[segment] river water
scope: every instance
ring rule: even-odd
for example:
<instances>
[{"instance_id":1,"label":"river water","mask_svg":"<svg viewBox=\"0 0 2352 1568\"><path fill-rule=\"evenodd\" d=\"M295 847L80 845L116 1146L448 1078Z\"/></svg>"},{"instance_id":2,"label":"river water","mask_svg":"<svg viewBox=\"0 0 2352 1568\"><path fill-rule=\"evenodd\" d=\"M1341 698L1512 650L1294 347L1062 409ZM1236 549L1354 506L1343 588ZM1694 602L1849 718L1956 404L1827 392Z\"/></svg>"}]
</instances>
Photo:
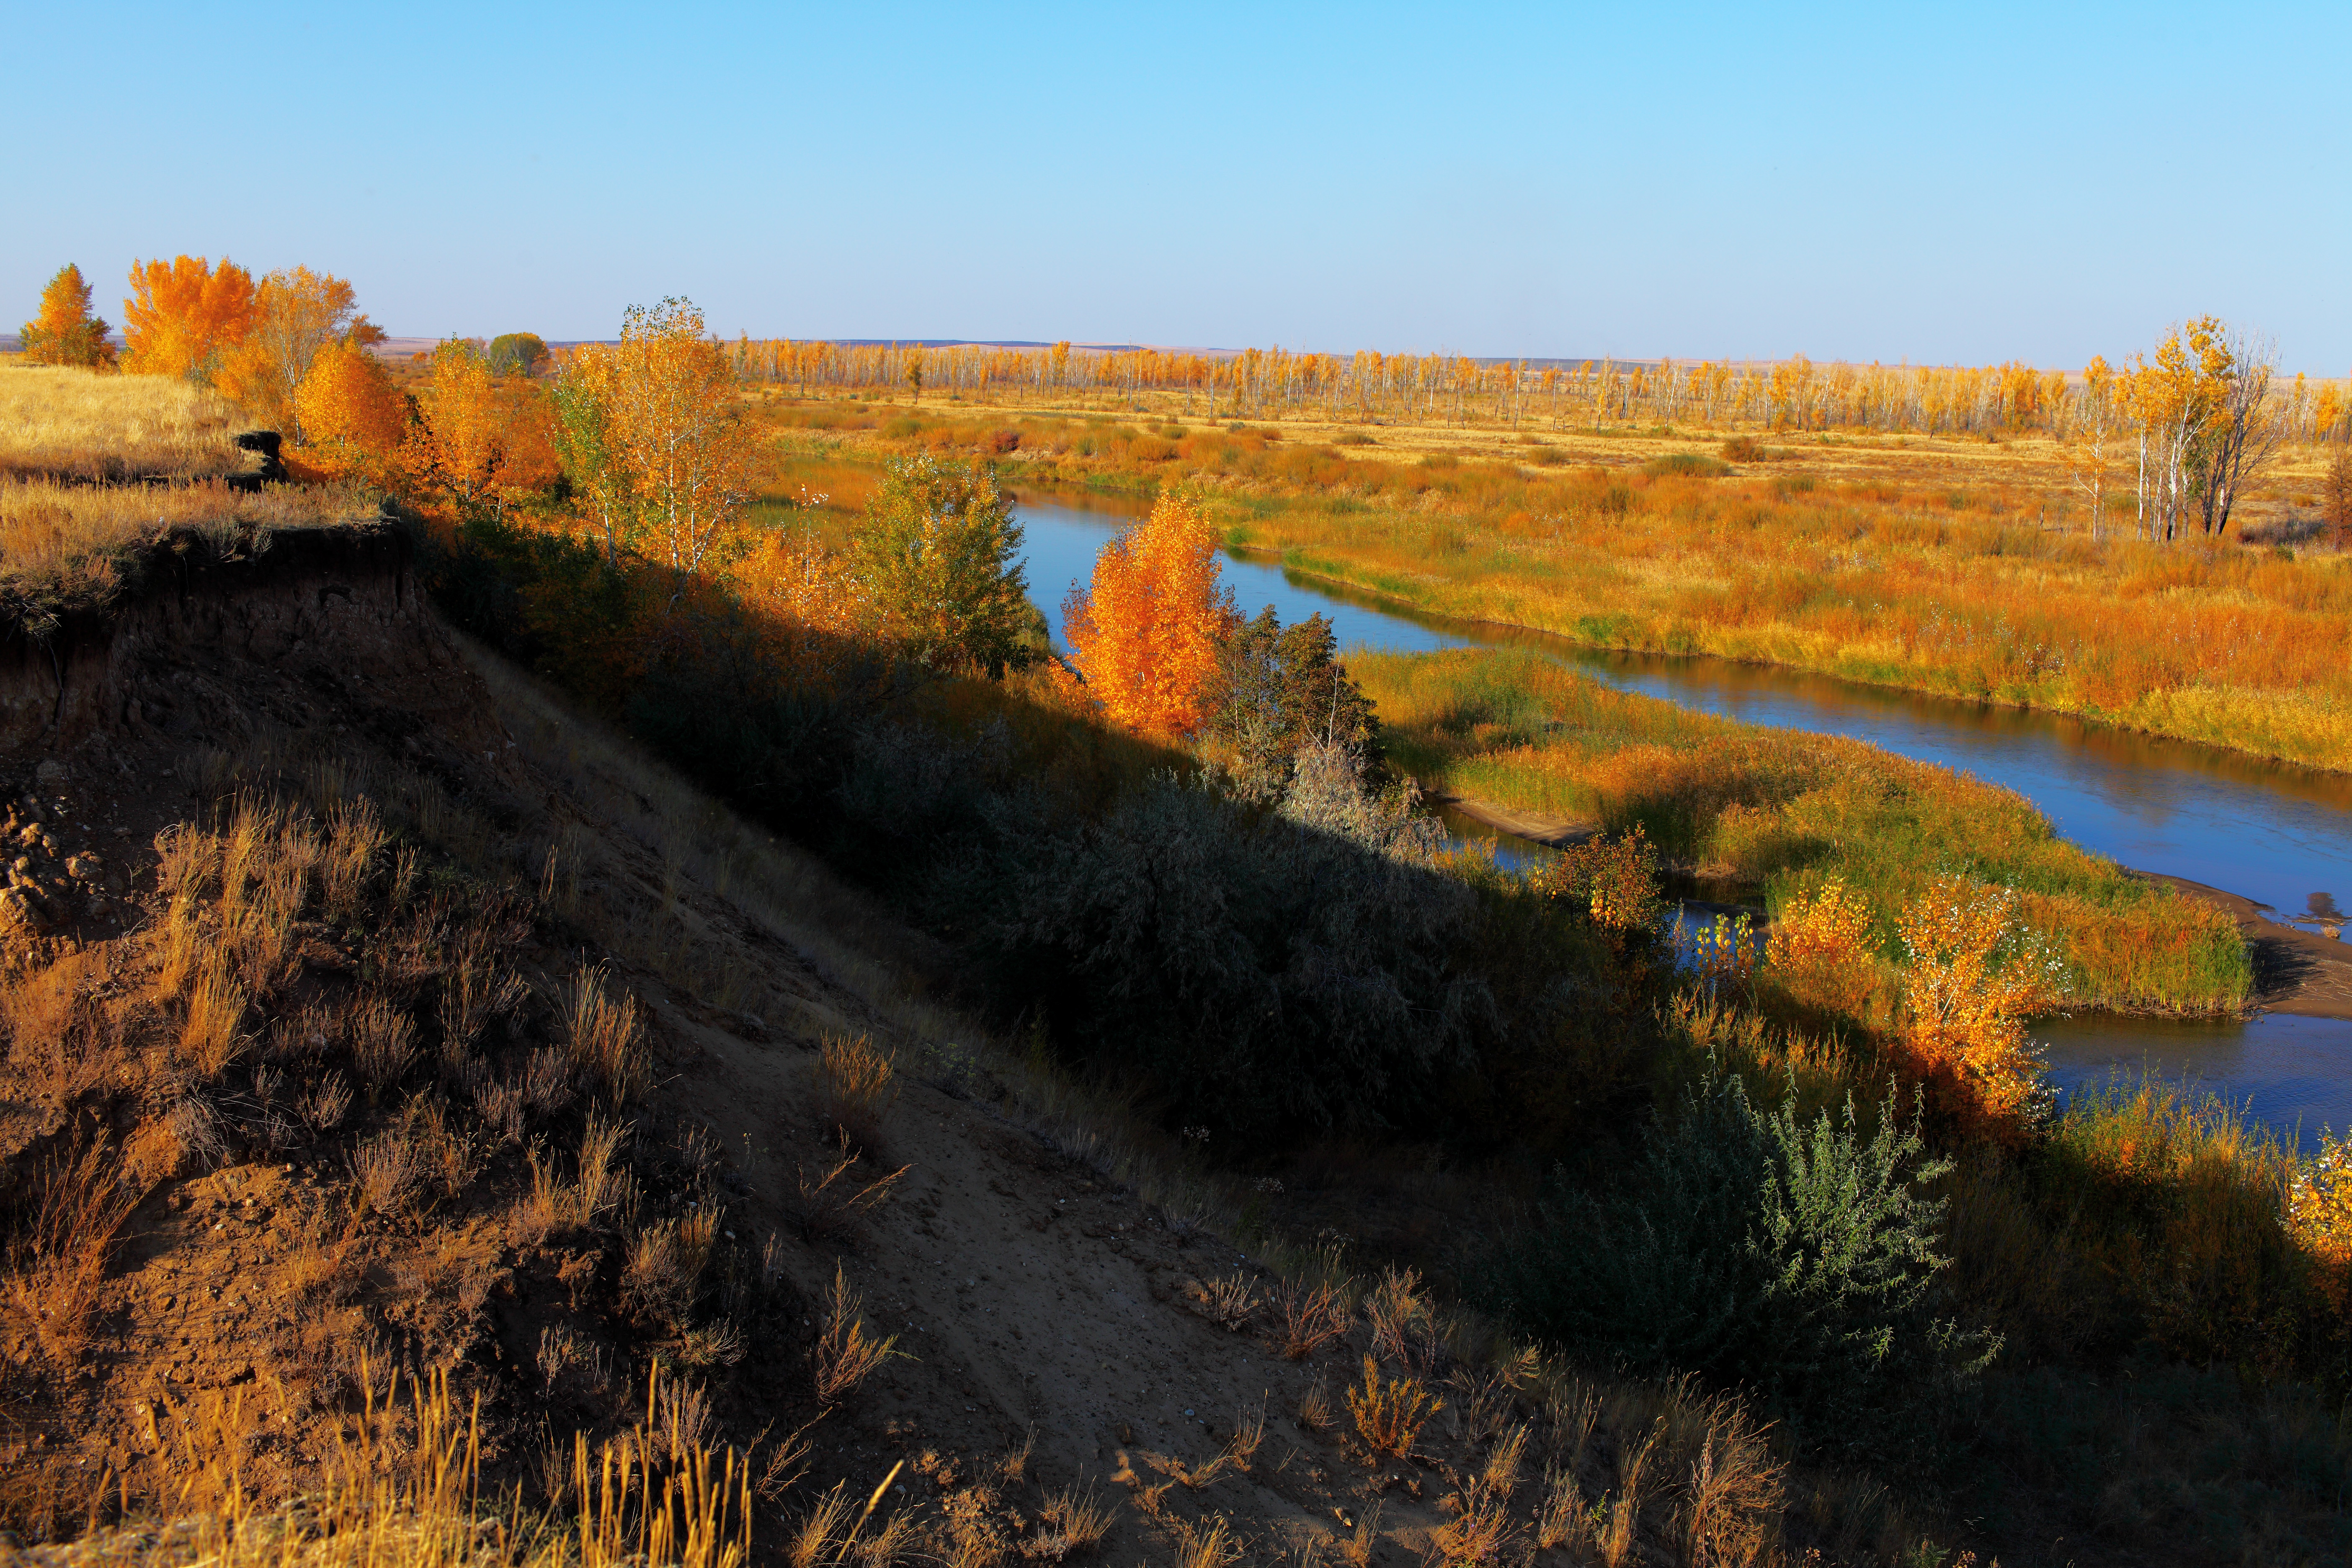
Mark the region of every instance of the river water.
<instances>
[{"instance_id":1,"label":"river water","mask_svg":"<svg viewBox=\"0 0 2352 1568\"><path fill-rule=\"evenodd\" d=\"M2128 867L2185 878L2253 898L2284 918L2352 899L2352 777L2315 773L2190 743L2147 737L2061 716L1883 689L1805 673L1711 658L1631 655L1587 649L1538 632L1441 620L1228 552L1223 574L1244 616L1271 605L1286 624L1318 612L1331 618L1340 646L1412 651L1473 647L1533 647L1607 683L1748 722L1844 735L2011 788L2032 801L2065 838ZM2352 1022L2267 1015L2248 1021L2188 1023L2094 1016L2046 1020L2035 1031L2049 1045L2054 1083L2066 1091L2147 1070L2192 1079L2246 1106L2258 1120L2310 1142L2317 1126L2352 1127ZM1055 498L1021 497L1027 583L1062 647L1061 600L1072 584L1087 579L1099 549L1129 519L1115 510L1081 510ZM1449 813L1454 831L1491 838L1505 859L1541 850Z\"/></svg>"}]
</instances>

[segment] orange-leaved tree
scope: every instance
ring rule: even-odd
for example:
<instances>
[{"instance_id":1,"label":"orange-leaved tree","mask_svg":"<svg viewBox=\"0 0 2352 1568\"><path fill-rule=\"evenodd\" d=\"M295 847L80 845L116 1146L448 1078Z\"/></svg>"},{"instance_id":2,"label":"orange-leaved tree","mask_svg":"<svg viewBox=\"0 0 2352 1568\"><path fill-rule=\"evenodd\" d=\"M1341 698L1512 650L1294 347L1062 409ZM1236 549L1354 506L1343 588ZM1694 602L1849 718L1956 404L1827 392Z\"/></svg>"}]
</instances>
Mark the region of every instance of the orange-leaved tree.
<instances>
[{"instance_id":1,"label":"orange-leaved tree","mask_svg":"<svg viewBox=\"0 0 2352 1568\"><path fill-rule=\"evenodd\" d=\"M400 458L412 481L466 513L498 505L509 490L538 484L552 476L553 463L548 448L546 394L527 383L502 386L479 346L452 338L433 350L426 379L415 397L416 412Z\"/></svg>"},{"instance_id":2,"label":"orange-leaved tree","mask_svg":"<svg viewBox=\"0 0 2352 1568\"><path fill-rule=\"evenodd\" d=\"M1145 521L1124 531L1101 550L1089 585L1073 586L1063 605L1066 633L1083 672L1086 689L1115 723L1145 735L1175 742L1191 738L1206 721L1223 646L1241 622L1230 588L1221 585L1215 534L1197 497L1164 492Z\"/></svg>"},{"instance_id":3,"label":"orange-leaved tree","mask_svg":"<svg viewBox=\"0 0 2352 1568\"><path fill-rule=\"evenodd\" d=\"M173 261L134 261L129 278L133 295L124 300L125 367L136 373L210 379L251 331L254 307L254 284L248 272L225 258L215 266L206 258L181 255Z\"/></svg>"},{"instance_id":4,"label":"orange-leaved tree","mask_svg":"<svg viewBox=\"0 0 2352 1568\"><path fill-rule=\"evenodd\" d=\"M36 363L98 368L112 364L115 353L107 340L108 322L90 314L91 289L76 265L69 264L59 270L44 289L36 320L22 325L21 341L25 357Z\"/></svg>"},{"instance_id":5,"label":"orange-leaved tree","mask_svg":"<svg viewBox=\"0 0 2352 1568\"><path fill-rule=\"evenodd\" d=\"M1954 1109L1979 1111L2008 1130L2042 1097L2043 1058L2024 1030L2025 1018L2053 1005L2063 993L2064 966L2039 937L2021 927L2019 895L2012 889L1977 883L1958 874L1940 875L1898 915L1897 931L1905 951L1906 1042L1922 1068L1937 1077L1957 1079L1974 1103Z\"/></svg>"},{"instance_id":6,"label":"orange-leaved tree","mask_svg":"<svg viewBox=\"0 0 2352 1568\"><path fill-rule=\"evenodd\" d=\"M331 475L374 475L402 445L409 425L407 404L379 359L362 348L332 342L318 353L295 394L293 407L305 438L300 458Z\"/></svg>"},{"instance_id":7,"label":"orange-leaved tree","mask_svg":"<svg viewBox=\"0 0 2352 1568\"><path fill-rule=\"evenodd\" d=\"M332 342L362 349L384 340L383 331L356 310L355 293L348 281L300 266L267 274L255 292L251 329L242 344L223 367L220 388L259 416L282 424L296 415L295 395L317 354Z\"/></svg>"}]
</instances>

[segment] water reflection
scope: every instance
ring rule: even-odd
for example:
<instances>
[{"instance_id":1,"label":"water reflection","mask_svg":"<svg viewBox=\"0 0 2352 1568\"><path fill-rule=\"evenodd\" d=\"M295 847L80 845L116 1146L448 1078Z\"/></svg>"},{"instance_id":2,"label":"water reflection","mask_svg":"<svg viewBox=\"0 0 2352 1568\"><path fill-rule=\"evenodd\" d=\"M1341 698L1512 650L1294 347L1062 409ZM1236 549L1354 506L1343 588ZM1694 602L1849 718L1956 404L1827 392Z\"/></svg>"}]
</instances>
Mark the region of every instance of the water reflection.
<instances>
[{"instance_id":1,"label":"water reflection","mask_svg":"<svg viewBox=\"0 0 2352 1568\"><path fill-rule=\"evenodd\" d=\"M2238 1104L2256 1121L2283 1133L2294 1133L2305 1152L2313 1152L2322 1125L2340 1132L2352 1126L2352 1022L2271 1014L2245 1022L2213 1022L2095 1016L2042 1020L2032 1032L2049 1047L2052 1083L2064 1095L2150 1075L2168 1082L2186 1082Z\"/></svg>"},{"instance_id":2,"label":"water reflection","mask_svg":"<svg viewBox=\"0 0 2352 1568\"><path fill-rule=\"evenodd\" d=\"M2066 838L2126 865L2241 892L2315 930L2341 925L2338 898L2352 898L2352 780L2049 714L1872 687L1780 668L1711 658L1602 653L1526 629L1444 621L1245 555L1229 555L1223 574L1245 616L1271 605L1286 623L1319 612L1332 617L1341 646L1414 652L1465 647L1529 647L1581 668L1597 679L1745 721L1844 735L2013 789L2033 802ZM2260 1121L2278 1128L2352 1125L2352 1023L2272 1015L2249 1022L2187 1024L2104 1016L2053 1020L2035 1032L2053 1046L2053 1079L2063 1092L2144 1068L2174 1079L2186 1073L2218 1092L2249 1101ZM1055 499L1024 496L1018 506L1026 529L1028 584L1062 645L1061 599L1073 583L1087 579L1100 546L1139 508L1077 508ZM1519 866L1549 851L1445 808L1439 813L1457 839L1488 842L1502 863Z\"/></svg>"},{"instance_id":3,"label":"water reflection","mask_svg":"<svg viewBox=\"0 0 2352 1568\"><path fill-rule=\"evenodd\" d=\"M2032 710L1945 699L1725 659L1597 652L1536 631L1439 620L1247 556L1228 558L1223 573L1245 615L1271 604L1286 622L1318 612L1330 616L1342 646L1412 651L1476 646L1536 647L1610 684L1748 722L1846 735L2013 789L2035 803L2064 837L2127 866L2221 887L2287 913L2305 911L2315 896L2352 898L2352 775L2329 774ZM1060 599L1071 583L1087 577L1099 547L1123 519L1036 498L1023 498L1020 510L1029 536L1029 584L1061 641Z\"/></svg>"}]
</instances>

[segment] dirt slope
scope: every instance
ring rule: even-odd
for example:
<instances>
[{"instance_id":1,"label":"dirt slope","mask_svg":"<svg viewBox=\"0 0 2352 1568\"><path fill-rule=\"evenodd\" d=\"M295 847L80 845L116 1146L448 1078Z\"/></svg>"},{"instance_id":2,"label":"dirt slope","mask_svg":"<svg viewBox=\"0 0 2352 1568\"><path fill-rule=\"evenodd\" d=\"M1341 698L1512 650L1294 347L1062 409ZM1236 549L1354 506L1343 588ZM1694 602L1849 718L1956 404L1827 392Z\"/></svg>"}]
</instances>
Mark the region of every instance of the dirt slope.
<instances>
[{"instance_id":1,"label":"dirt slope","mask_svg":"<svg viewBox=\"0 0 2352 1568\"><path fill-rule=\"evenodd\" d=\"M398 540L365 531L249 562L190 564L54 649L19 641L0 666L6 831L20 848L7 896L13 1044L0 1133L20 1243L70 1147L110 1150L134 1198L89 1295L87 1338L68 1343L12 1252L0 1450L9 1526L24 1538L67 1536L119 1510L164 1512L192 1459L191 1412L229 1424L245 1483L266 1497L304 1490L387 1363L443 1369L485 1402L496 1474L543 1486L551 1439L626 1420L658 1361L715 1440L804 1434L806 1476L761 1497L766 1547L836 1482L861 1498L886 1479L908 1531L884 1556L923 1552L962 1564L1094 1555L1213 1567L1239 1543L1259 1557L1316 1550L1357 1563L1417 1561L1468 1500L1490 1527L1525 1540L1549 1501L1560 1540L1607 1527L1606 1495L1635 1491L1631 1533L1659 1556L1692 1525L1677 1488L1698 1448L1738 1434L1717 1407L1496 1373L1404 1293L1390 1293L1382 1381L1417 1376L1443 1402L1406 1459L1369 1452L1341 1395L1374 1346L1366 1311L1344 1310L1345 1336L1286 1360L1268 1273L1214 1236L1190 1188L1139 1163L1085 1106L922 997L898 957L920 946L788 850L687 790L510 668L457 643L416 596ZM106 1099L37 1079L36 979L68 964L91 1017L130 1018L167 910L158 870L176 824L215 821L237 790L313 803L322 822L366 795L454 892L394 922L297 921L282 997L256 1007L222 1071ZM562 986L594 965L647 1009L656 1082L631 1113L629 1220L551 1225L532 1199L583 1135L579 1106L500 1136L483 1095L560 1037ZM323 1130L294 1113L340 1060L302 1021L376 994L406 998L428 1043L461 974L433 941L488 943L528 991L481 1061L447 1047ZM860 1035L896 1055L895 1096L869 1120L843 1191L905 1169L862 1222L806 1192L841 1156L816 1075L824 1040ZM638 1271L646 1238L723 1205L714 1268L732 1280L734 1354L646 1307ZM865 1329L902 1352L833 1405L813 1393L810 1359L837 1279L863 1296ZM385 1206L358 1195L367 1151L422 1116L443 1132L447 1195ZM1776 1529L1777 1510L1720 1504L1743 1541ZM1107 1539L1067 1505L1073 1490L1106 1504ZM405 963L423 977L404 993L384 977ZM1575 1485L1540 1486L1547 1461Z\"/></svg>"}]
</instances>

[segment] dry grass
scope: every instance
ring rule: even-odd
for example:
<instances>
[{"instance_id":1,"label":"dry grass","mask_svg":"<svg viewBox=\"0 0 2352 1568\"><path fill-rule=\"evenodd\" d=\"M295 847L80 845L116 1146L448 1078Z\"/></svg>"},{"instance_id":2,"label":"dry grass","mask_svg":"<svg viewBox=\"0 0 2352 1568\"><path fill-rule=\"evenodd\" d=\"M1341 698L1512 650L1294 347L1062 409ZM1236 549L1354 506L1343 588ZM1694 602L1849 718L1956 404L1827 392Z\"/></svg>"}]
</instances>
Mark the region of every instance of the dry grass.
<instances>
[{"instance_id":1,"label":"dry grass","mask_svg":"<svg viewBox=\"0 0 2352 1568\"><path fill-rule=\"evenodd\" d=\"M243 472L256 460L233 444L245 417L233 405L209 391L176 378L112 374L78 369L17 365L0 370L0 475L52 475L87 480L154 477L194 479Z\"/></svg>"},{"instance_id":2,"label":"dry grass","mask_svg":"<svg viewBox=\"0 0 2352 1568\"><path fill-rule=\"evenodd\" d=\"M110 600L131 577L130 558L182 532L194 532L219 552L253 550L274 530L372 521L380 510L373 500L351 488L272 487L259 493L237 492L216 479L155 485L96 485L0 477L0 587L22 601L45 605L96 605Z\"/></svg>"},{"instance_id":3,"label":"dry grass","mask_svg":"<svg viewBox=\"0 0 2352 1568\"><path fill-rule=\"evenodd\" d=\"M1434 1399L1415 1378L1382 1379L1371 1356L1363 1360L1363 1386L1347 1390L1347 1402L1360 1436L1375 1451L1409 1458L1423 1423L1444 1408L1444 1402Z\"/></svg>"},{"instance_id":4,"label":"dry grass","mask_svg":"<svg viewBox=\"0 0 2352 1568\"><path fill-rule=\"evenodd\" d=\"M1262 1303L1250 1277L1243 1272L1211 1280L1205 1288L1205 1299L1202 1304L1202 1316L1229 1331L1238 1331L1247 1327L1255 1318Z\"/></svg>"},{"instance_id":5,"label":"dry grass","mask_svg":"<svg viewBox=\"0 0 2352 1568\"><path fill-rule=\"evenodd\" d=\"M837 1133L837 1151L813 1168L803 1163L796 1167L800 1228L804 1239L841 1244L855 1240L869 1215L889 1197L892 1188L911 1166L903 1166L868 1180L856 1169L863 1161L845 1131Z\"/></svg>"},{"instance_id":6,"label":"dry grass","mask_svg":"<svg viewBox=\"0 0 2352 1568\"><path fill-rule=\"evenodd\" d=\"M839 1404L896 1352L897 1336L876 1339L867 1334L861 1317L862 1299L847 1283L845 1271L837 1266L816 1343L812 1347L811 1357L818 1399L827 1405Z\"/></svg>"},{"instance_id":7,"label":"dry grass","mask_svg":"<svg viewBox=\"0 0 2352 1568\"><path fill-rule=\"evenodd\" d=\"M1340 1291L1334 1283L1287 1280L1277 1289L1274 1302L1282 1352L1287 1360L1305 1360L1323 1345L1345 1336L1353 1325L1353 1315Z\"/></svg>"},{"instance_id":8,"label":"dry grass","mask_svg":"<svg viewBox=\"0 0 2352 1568\"><path fill-rule=\"evenodd\" d=\"M883 1117L898 1094L895 1056L875 1045L869 1036L848 1037L829 1035L824 1037L814 1068L817 1112L828 1131L862 1151L875 1147L879 1138Z\"/></svg>"},{"instance_id":9,"label":"dry grass","mask_svg":"<svg viewBox=\"0 0 2352 1568\"><path fill-rule=\"evenodd\" d=\"M576 972L564 995L565 1038L575 1071L582 1079L600 1089L610 1104L622 1107L642 1097L651 1086L651 1062L639 1006L634 995L609 996L605 990L605 973L600 967L583 967Z\"/></svg>"},{"instance_id":10,"label":"dry grass","mask_svg":"<svg viewBox=\"0 0 2352 1568\"><path fill-rule=\"evenodd\" d=\"M140 1195L114 1149L102 1141L90 1143L77 1159L56 1155L35 1179L27 1205L32 1222L9 1247L5 1263L7 1298L60 1370L71 1367L80 1349L115 1241Z\"/></svg>"}]
</instances>

